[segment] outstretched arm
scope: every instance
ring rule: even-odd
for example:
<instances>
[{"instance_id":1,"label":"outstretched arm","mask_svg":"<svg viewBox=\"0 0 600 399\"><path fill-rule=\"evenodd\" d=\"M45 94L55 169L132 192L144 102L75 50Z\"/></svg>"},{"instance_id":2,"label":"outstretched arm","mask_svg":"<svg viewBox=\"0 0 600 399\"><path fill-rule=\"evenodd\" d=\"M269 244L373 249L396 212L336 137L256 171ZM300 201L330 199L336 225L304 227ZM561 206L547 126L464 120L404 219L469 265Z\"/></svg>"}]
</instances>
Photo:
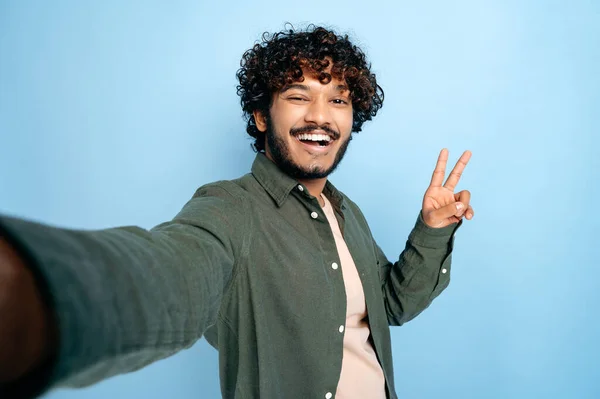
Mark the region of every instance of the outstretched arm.
<instances>
[{"instance_id":1,"label":"outstretched arm","mask_svg":"<svg viewBox=\"0 0 600 399\"><path fill-rule=\"evenodd\" d=\"M0 224L6 236L30 261L27 265L45 289L13 292L8 298L0 297L0 321L12 312L8 303L33 300L31 296L46 294L42 305L48 304L56 319L58 342L55 359L50 366L48 386L85 386L114 375L135 370L192 345L215 320L224 288L232 274L237 252L243 204L239 204L222 188L211 186L200 190L175 218L148 231L137 227L126 227L96 231L77 231L61 229L10 218L0 219ZM0 329L0 343L11 342L9 324L7 329ZM16 340L16 353L25 353L28 349ZM37 361L23 367L29 371L45 356L37 355ZM13 379L24 373L4 374L4 379ZM34 325L26 324L25 334L33 334ZM46 345L40 353L47 354L53 351ZM6 364L0 364L0 370L6 370Z\"/></svg>"}]
</instances>

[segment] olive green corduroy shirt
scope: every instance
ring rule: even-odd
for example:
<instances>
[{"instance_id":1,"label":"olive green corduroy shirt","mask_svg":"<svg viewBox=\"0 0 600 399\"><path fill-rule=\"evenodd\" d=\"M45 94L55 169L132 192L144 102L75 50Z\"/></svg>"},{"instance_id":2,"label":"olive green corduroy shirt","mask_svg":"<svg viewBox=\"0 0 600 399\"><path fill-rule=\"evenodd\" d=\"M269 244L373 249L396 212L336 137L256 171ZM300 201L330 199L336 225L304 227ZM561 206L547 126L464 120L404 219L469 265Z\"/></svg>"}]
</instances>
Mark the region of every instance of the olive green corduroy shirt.
<instances>
[{"instance_id":1,"label":"olive green corduroy shirt","mask_svg":"<svg viewBox=\"0 0 600 399\"><path fill-rule=\"evenodd\" d=\"M341 269L331 267L340 261L330 226L316 198L302 185L279 170L267 157L258 153L250 173L236 180L215 182L201 187L175 218L148 231L134 226L95 231L71 231L5 217L0 221L5 234L29 257L58 316L61 346L45 389L56 386L85 386L116 374L132 371L191 346L203 335L219 352L222 397L243 399L322 398L335 397L342 361L346 298ZM461 223L439 229L429 228L419 217L397 262L389 262L373 238L366 221L358 206L328 182L324 191L334 208L344 237L363 284L373 344L385 376L388 397L396 399L389 325L399 325L417 316L448 285L454 232Z\"/></svg>"}]
</instances>

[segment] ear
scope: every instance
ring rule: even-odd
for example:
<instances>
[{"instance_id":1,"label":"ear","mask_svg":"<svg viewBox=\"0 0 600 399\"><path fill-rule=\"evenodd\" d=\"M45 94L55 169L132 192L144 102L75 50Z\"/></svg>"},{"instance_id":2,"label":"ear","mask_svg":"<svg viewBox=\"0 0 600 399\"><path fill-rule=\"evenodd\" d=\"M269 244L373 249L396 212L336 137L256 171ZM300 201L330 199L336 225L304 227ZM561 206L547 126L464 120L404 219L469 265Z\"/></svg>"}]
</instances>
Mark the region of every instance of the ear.
<instances>
[{"instance_id":1,"label":"ear","mask_svg":"<svg viewBox=\"0 0 600 399\"><path fill-rule=\"evenodd\" d=\"M253 116L258 130L262 132L266 132L267 128L267 123L266 118L261 111L257 110L256 110L254 111L253 112Z\"/></svg>"}]
</instances>

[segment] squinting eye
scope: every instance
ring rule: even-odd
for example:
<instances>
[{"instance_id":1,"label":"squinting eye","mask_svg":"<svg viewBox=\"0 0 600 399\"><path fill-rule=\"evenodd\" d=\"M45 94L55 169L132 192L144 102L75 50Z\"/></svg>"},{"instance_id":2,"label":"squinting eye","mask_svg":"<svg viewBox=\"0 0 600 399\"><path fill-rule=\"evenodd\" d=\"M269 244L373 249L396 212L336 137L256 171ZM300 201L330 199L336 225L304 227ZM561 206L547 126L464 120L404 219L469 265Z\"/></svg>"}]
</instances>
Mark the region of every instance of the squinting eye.
<instances>
[{"instance_id":1,"label":"squinting eye","mask_svg":"<svg viewBox=\"0 0 600 399\"><path fill-rule=\"evenodd\" d=\"M304 98L296 97L289 97L290 100L294 100L305 101L305 99Z\"/></svg>"}]
</instances>

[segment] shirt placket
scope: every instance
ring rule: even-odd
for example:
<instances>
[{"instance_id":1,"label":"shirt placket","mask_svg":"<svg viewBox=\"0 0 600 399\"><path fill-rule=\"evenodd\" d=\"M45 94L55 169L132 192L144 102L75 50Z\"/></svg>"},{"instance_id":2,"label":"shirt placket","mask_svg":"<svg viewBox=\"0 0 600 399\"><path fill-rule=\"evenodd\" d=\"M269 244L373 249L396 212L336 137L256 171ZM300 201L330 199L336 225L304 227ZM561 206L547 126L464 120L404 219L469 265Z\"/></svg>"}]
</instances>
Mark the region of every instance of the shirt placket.
<instances>
[{"instance_id":1,"label":"shirt placket","mask_svg":"<svg viewBox=\"0 0 600 399\"><path fill-rule=\"evenodd\" d=\"M335 316L328 322L332 324L325 330L330 331L330 352L336 360L331 366L336 368L332 372L332 380L329 386L323 388L323 397L326 399L334 398L341 371L346 315L346 296L341 264L333 233L326 216L317 199L309 194L307 188L300 184L296 188L301 200L306 208L308 213L307 217L311 220L321 243L323 264L325 270L325 274L329 279L328 287L333 291L331 297L335 301L334 306L334 310Z\"/></svg>"}]
</instances>

